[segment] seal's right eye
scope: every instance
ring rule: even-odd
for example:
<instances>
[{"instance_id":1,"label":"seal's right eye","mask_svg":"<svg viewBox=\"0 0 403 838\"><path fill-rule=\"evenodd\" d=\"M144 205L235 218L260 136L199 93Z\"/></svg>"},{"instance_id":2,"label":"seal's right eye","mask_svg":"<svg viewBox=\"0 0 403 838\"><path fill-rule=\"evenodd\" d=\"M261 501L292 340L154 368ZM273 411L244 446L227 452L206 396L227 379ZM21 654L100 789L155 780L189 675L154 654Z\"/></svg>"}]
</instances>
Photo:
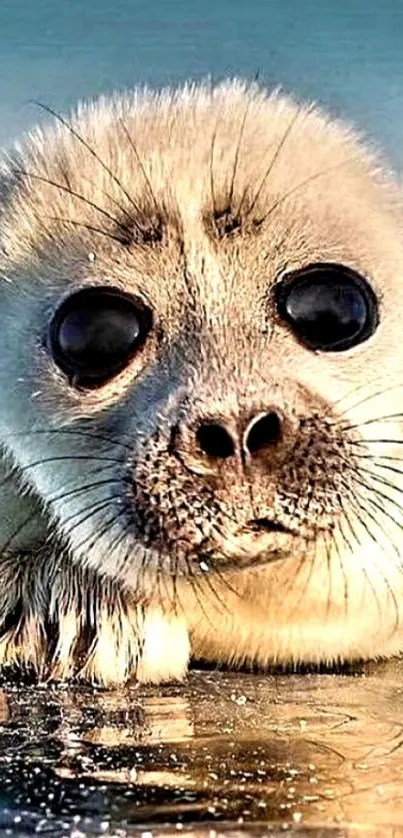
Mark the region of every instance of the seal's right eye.
<instances>
[{"instance_id":1,"label":"seal's right eye","mask_svg":"<svg viewBox=\"0 0 403 838\"><path fill-rule=\"evenodd\" d=\"M326 352L338 352L347 350L363 342L375 332L379 319L377 299L373 290L366 280L355 271L343 265L328 263L310 265L285 276L275 285L275 296L278 312L282 319L289 324L301 341L311 348Z\"/></svg>"},{"instance_id":2,"label":"seal's right eye","mask_svg":"<svg viewBox=\"0 0 403 838\"><path fill-rule=\"evenodd\" d=\"M124 369L143 343L152 326L152 312L137 298L112 287L92 287L76 292L64 301L54 315L50 324L48 346L55 362L75 386L88 387L98 387Z\"/></svg>"}]
</instances>

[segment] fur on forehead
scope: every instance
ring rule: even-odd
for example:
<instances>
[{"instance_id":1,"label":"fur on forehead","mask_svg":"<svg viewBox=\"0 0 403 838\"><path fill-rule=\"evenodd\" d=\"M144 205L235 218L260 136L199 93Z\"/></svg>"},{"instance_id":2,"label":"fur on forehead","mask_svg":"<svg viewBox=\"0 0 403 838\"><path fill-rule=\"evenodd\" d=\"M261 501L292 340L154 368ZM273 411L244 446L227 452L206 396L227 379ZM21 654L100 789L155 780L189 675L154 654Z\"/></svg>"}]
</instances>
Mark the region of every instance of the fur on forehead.
<instances>
[{"instance_id":1,"label":"fur on forehead","mask_svg":"<svg viewBox=\"0 0 403 838\"><path fill-rule=\"evenodd\" d=\"M160 225L176 246L206 233L220 240L251 225L255 233L273 229L273 221L283 237L290 223L289 202L294 210L291 232L296 243L309 225L313 198L321 226L327 223L333 232L328 245L336 251L355 222L359 237L383 239L382 214L396 213L397 192L374 151L365 147L352 129L334 121L312 106L303 105L277 91L268 93L257 85L235 80L212 86L205 83L157 93L146 90L105 98L79 107L69 123L59 121L33 133L5 162L7 183L7 213L3 213L2 236L5 250L16 260L38 253L41 240L48 255L50 239L57 250L68 240L70 256L76 249L117 250L126 226L130 245L130 224L137 228L134 245L154 243L161 238L151 234ZM365 219L357 216L356 207L366 202Z\"/></svg>"}]
</instances>

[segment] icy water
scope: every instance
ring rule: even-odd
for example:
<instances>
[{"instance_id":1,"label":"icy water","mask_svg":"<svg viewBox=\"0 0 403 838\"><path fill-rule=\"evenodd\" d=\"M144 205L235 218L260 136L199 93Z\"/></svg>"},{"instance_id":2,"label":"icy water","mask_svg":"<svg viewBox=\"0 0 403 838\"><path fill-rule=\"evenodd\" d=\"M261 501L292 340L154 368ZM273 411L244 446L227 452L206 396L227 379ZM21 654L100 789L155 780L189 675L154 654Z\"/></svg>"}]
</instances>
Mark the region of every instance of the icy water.
<instances>
[{"instance_id":1,"label":"icy water","mask_svg":"<svg viewBox=\"0 0 403 838\"><path fill-rule=\"evenodd\" d=\"M299 675L263 677L246 674L193 672L185 685L131 688L116 692L5 686L0 693L0 835L19 836L39 834L76 837L98 835L125 837L142 833L144 838L182 834L212 838L247 835L256 836L395 836L403 834L403 664L390 664L347 675Z\"/></svg>"}]
</instances>

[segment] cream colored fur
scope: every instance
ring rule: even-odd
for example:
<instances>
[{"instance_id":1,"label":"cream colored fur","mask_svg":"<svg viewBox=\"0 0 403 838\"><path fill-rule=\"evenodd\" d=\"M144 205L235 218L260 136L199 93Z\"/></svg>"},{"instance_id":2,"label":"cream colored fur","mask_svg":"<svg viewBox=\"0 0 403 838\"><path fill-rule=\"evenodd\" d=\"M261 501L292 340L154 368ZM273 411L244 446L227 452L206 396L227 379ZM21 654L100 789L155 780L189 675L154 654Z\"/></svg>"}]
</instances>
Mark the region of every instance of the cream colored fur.
<instances>
[{"instance_id":1,"label":"cream colored fur","mask_svg":"<svg viewBox=\"0 0 403 838\"><path fill-rule=\"evenodd\" d=\"M59 121L36 133L4 163L1 216L0 353L0 440L5 455L0 506L0 664L33 668L42 677L83 677L111 686L132 677L151 682L184 677L191 656L232 665L326 663L399 654L403 649L402 431L403 379L402 326L403 304L403 231L400 191L378 156L348 127L288 97L235 81L216 86L190 86L157 94L146 90L81 107L72 120L73 131ZM326 482L339 473L345 511L334 505L326 512L334 525L309 548L298 536L288 557L253 568L254 543L240 543L237 534L254 511L258 518L280 510L280 495L291 491L284 476L247 477L234 469L215 490L224 522L218 526L213 509L199 522L197 495L213 482L209 467L200 463L190 442L196 416L222 417L234 428L242 412L274 409L287 418L295 445L301 445L298 421L315 416L318 431L307 440L307 458L315 472L314 498L326 496ZM121 374L99 389L83 391L70 386L51 358L44 338L53 311L73 289L96 284L114 286L142 297L153 308L163 339L154 331L143 350ZM270 309L270 289L282 273L317 262L344 263L368 278L380 301L380 324L372 338L345 353L316 353L301 345ZM170 536L171 554L149 544L121 531L119 479L130 462L139 496L143 490ZM171 456L166 438L185 410L182 452L193 476L195 494ZM330 425L362 459L340 454L328 466L321 440ZM197 546L206 536L213 551L235 553L230 569L213 562L210 570L196 566ZM190 540L194 548L188 570L172 580L172 560ZM317 501L301 518L325 515L325 501ZM305 509L303 492L293 512ZM117 241L127 228L128 242Z\"/></svg>"}]
</instances>

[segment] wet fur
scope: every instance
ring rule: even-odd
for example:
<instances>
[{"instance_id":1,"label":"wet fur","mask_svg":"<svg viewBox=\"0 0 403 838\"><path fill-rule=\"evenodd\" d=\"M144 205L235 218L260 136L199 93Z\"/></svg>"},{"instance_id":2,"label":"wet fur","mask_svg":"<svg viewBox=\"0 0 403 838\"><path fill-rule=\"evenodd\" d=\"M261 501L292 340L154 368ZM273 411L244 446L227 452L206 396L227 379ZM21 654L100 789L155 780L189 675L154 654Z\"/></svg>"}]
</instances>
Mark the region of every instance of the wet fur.
<instances>
[{"instance_id":1,"label":"wet fur","mask_svg":"<svg viewBox=\"0 0 403 838\"><path fill-rule=\"evenodd\" d=\"M96 102L36 133L4 163L1 204L0 367L0 440L4 454L0 511L0 664L58 678L83 677L109 686L132 678L155 681L184 677L191 656L232 665L326 663L399 654L403 649L402 446L403 357L400 349L403 302L403 235L400 191L378 155L364 144L351 129L290 98L236 81L213 88L203 85L155 94L147 91ZM50 358L44 335L53 311L73 289L96 284L116 286L141 296L155 311L156 327L142 351L120 375L98 390L84 391L72 387ZM346 263L369 279L380 300L380 325L371 339L345 353L315 353L300 344L276 315L271 291L282 272L322 261ZM245 475L237 463L225 463L217 476L194 448L194 430L200 418L221 417L235 429L241 418L274 408L283 416L283 438L271 457ZM252 534L239 542L238 533L250 519L273 515L296 532L293 552L272 563L256 562Z\"/></svg>"}]
</instances>

